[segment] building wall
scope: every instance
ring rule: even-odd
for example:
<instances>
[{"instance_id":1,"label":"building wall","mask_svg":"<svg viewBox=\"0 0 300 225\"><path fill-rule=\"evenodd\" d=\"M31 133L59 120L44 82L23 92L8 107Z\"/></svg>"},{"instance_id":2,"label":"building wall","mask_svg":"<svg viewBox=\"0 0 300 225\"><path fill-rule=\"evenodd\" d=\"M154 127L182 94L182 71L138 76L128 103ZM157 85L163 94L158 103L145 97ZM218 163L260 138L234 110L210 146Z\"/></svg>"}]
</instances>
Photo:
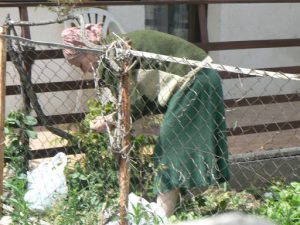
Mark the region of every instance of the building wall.
<instances>
[{"instance_id":1,"label":"building wall","mask_svg":"<svg viewBox=\"0 0 300 225\"><path fill-rule=\"evenodd\" d=\"M300 37L300 29L298 29L300 21L300 3L278 3L276 4L213 4L209 5L208 16L209 38L210 42L227 41L257 40L276 39L288 39ZM216 63L251 68L263 68L274 67L295 66L299 65L300 47L290 47L288 48L276 48L256 49L216 51L210 53ZM241 91L241 87L251 87L251 90L245 90L246 97L256 95L262 93L261 86L269 86L264 91L264 95L274 92L278 94L283 93L290 93L298 91L299 87L299 82L286 82L286 80L276 81L269 85L270 79L259 80L260 85L253 85L259 81L255 78L250 79L244 79L242 83L238 80L228 80L224 81L224 86L225 98L230 98L230 95L239 96Z\"/></svg>"},{"instance_id":2,"label":"building wall","mask_svg":"<svg viewBox=\"0 0 300 225\"><path fill-rule=\"evenodd\" d=\"M55 82L70 80L75 80L79 78L80 74L66 63L62 58L54 61L46 60L36 61L32 69L32 79L34 83ZM73 112L76 105L75 101L77 93L73 91L71 92L62 92L52 93L38 94L40 102L44 110L46 115ZM64 26L63 24L54 24L56 25L38 26L34 26L30 28L32 40L36 40L48 42L62 43L60 36L60 34ZM56 14L50 11L45 7L32 7L28 9L29 21L48 21L56 18ZM21 96L7 96L7 100L6 115L11 112L22 108ZM8 63L7 70L7 85L20 84L17 72L12 65L12 63ZM17 8L0 8L0 18L5 18L8 13L13 21L19 21L19 12ZM37 51L41 49L41 46L36 46Z\"/></svg>"},{"instance_id":3,"label":"building wall","mask_svg":"<svg viewBox=\"0 0 300 225\"><path fill-rule=\"evenodd\" d=\"M40 102L46 115L65 113L72 113L79 112L85 109L82 105L86 102L88 98L94 95L94 90L86 90L84 91L73 91L39 94L38 94ZM83 74L77 69L69 65L62 59L55 60L46 60L36 61L33 66L32 75L32 80L36 83L69 81L81 79L81 77L92 78L92 74ZM138 29L144 29L144 6L111 6L107 8L115 17L119 22L125 31L132 31ZM64 24L54 24L52 25L30 27L32 41L33 40L56 43L62 43L61 33L64 28ZM29 21L49 21L57 18L54 8L50 10L46 7L28 7ZM6 115L12 111L22 108L20 96L7 96L7 100ZM13 21L19 21L19 12L17 8L0 8L0 18L2 18L1 24L2 22L3 24L8 13ZM8 63L7 70L7 85L19 84L19 78L16 76L17 72L11 63Z\"/></svg>"},{"instance_id":4,"label":"building wall","mask_svg":"<svg viewBox=\"0 0 300 225\"><path fill-rule=\"evenodd\" d=\"M228 41L291 38L300 38L299 24L300 20L300 3L284 4L209 4L208 15L209 41ZM292 66L299 65L300 48L294 47L292 48L252 49L242 50L218 51L210 53L216 63L254 68L267 67ZM269 78L263 79L250 78L241 80L224 80L224 87L225 98L232 98L249 97L253 96L296 92L299 88L299 82L288 82L281 80L272 81L270 85L266 85L271 82ZM40 82L75 80L80 79L81 76L90 77L92 75L84 75L75 68L68 65L63 59L53 61L45 60L35 63L33 70L33 81ZM83 92L79 91L63 92L57 93L55 97L47 98L49 94L41 94L44 106L48 114L75 112L83 108L77 105L82 105L78 101L84 94L87 98L93 94L93 90ZM115 17L119 22L125 31L131 31L145 28L145 11L144 6L109 6L108 9ZM60 34L64 27L63 24L50 25L35 27L31 27L31 35L33 40L37 40L49 42L62 42ZM29 21L46 21L56 18L56 13L45 7L33 7L29 9ZM19 14L17 8L0 8L0 17L3 23L8 12L13 20L19 21ZM19 100L16 96L9 96L8 106L6 113L17 108ZM15 77L8 76L7 83L9 85L18 83L18 79ZM8 74L15 74L13 67L8 65ZM52 106L59 106L59 110Z\"/></svg>"},{"instance_id":5,"label":"building wall","mask_svg":"<svg viewBox=\"0 0 300 225\"><path fill-rule=\"evenodd\" d=\"M110 11L120 23L124 30L128 32L136 30L140 30L145 28L145 19L144 21L145 15L145 10L144 6L108 6L108 11Z\"/></svg>"}]
</instances>

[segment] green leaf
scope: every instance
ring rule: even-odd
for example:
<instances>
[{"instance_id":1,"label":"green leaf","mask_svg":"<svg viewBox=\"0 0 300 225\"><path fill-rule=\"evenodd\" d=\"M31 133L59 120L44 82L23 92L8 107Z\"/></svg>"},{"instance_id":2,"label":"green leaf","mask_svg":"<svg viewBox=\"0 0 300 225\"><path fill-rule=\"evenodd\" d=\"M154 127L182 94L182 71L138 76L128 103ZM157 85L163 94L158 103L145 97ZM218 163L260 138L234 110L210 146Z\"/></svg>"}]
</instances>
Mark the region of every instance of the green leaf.
<instances>
[{"instance_id":1,"label":"green leaf","mask_svg":"<svg viewBox=\"0 0 300 225\"><path fill-rule=\"evenodd\" d=\"M4 132L6 135L10 133L8 128L6 127L4 127Z\"/></svg>"},{"instance_id":2,"label":"green leaf","mask_svg":"<svg viewBox=\"0 0 300 225\"><path fill-rule=\"evenodd\" d=\"M33 126L37 124L37 119L31 116L25 116L24 121L25 124L29 126Z\"/></svg>"},{"instance_id":3,"label":"green leaf","mask_svg":"<svg viewBox=\"0 0 300 225\"><path fill-rule=\"evenodd\" d=\"M37 132L29 130L26 130L26 132L29 138L33 139L37 139L37 136L38 138Z\"/></svg>"},{"instance_id":4,"label":"green leaf","mask_svg":"<svg viewBox=\"0 0 300 225\"><path fill-rule=\"evenodd\" d=\"M13 125L20 125L19 119L18 121L15 117L8 117L6 120L7 123Z\"/></svg>"},{"instance_id":5,"label":"green leaf","mask_svg":"<svg viewBox=\"0 0 300 225\"><path fill-rule=\"evenodd\" d=\"M225 200L222 200L219 204L220 209L223 211L225 210L228 204L228 200L224 199Z\"/></svg>"},{"instance_id":6,"label":"green leaf","mask_svg":"<svg viewBox=\"0 0 300 225\"><path fill-rule=\"evenodd\" d=\"M81 174L79 177L80 180L87 180L87 177L85 175Z\"/></svg>"}]
</instances>

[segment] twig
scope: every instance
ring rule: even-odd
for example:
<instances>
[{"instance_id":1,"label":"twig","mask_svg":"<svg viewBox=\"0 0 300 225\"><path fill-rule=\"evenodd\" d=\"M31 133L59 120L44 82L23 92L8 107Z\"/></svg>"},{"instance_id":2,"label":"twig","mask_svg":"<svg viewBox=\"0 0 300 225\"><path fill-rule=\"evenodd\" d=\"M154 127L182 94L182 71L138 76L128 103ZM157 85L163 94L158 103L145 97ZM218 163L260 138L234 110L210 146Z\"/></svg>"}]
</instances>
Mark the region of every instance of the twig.
<instances>
[{"instance_id":1,"label":"twig","mask_svg":"<svg viewBox=\"0 0 300 225\"><path fill-rule=\"evenodd\" d=\"M123 118L122 111L122 96L119 92L118 94L117 109L117 118L118 118L115 131L116 143L116 149L114 150L119 151L121 149L123 136L122 133L123 128L122 125ZM121 78L120 80L119 78L118 86L118 90L121 90L122 86Z\"/></svg>"},{"instance_id":2,"label":"twig","mask_svg":"<svg viewBox=\"0 0 300 225\"><path fill-rule=\"evenodd\" d=\"M78 16L74 15L67 15L69 16L59 17L55 20L43 21L37 22L21 21L15 22L11 20L9 22L7 25L20 26L37 26L48 25L52 24L61 23L65 21L70 20L78 19Z\"/></svg>"},{"instance_id":3,"label":"twig","mask_svg":"<svg viewBox=\"0 0 300 225\"><path fill-rule=\"evenodd\" d=\"M100 78L98 72L94 67L93 69L94 81L96 94L100 101L101 97L102 93L101 93L99 84ZM112 133L108 124L106 120L105 122L104 120L106 128L108 135L111 149L113 149L114 143L115 143L114 139L115 139L112 135ZM103 114L104 109L102 104L100 104L101 108L101 116L104 117L104 112Z\"/></svg>"}]
</instances>

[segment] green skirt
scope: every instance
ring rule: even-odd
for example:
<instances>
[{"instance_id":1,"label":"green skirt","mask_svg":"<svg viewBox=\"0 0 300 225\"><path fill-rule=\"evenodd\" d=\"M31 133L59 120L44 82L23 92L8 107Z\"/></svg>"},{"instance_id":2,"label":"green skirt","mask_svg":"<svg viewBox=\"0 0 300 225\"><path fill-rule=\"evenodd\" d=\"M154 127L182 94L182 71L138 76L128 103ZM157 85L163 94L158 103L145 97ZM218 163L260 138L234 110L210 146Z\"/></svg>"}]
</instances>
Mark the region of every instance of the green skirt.
<instances>
[{"instance_id":1,"label":"green skirt","mask_svg":"<svg viewBox=\"0 0 300 225\"><path fill-rule=\"evenodd\" d=\"M168 191L174 188L186 188L203 187L229 180L228 152L224 111L223 96L221 81L217 72L210 69L203 69L183 88L175 93L168 103L168 108L162 125L160 131L159 139L154 152L154 157L156 172L154 189L155 193L159 193Z\"/></svg>"}]
</instances>

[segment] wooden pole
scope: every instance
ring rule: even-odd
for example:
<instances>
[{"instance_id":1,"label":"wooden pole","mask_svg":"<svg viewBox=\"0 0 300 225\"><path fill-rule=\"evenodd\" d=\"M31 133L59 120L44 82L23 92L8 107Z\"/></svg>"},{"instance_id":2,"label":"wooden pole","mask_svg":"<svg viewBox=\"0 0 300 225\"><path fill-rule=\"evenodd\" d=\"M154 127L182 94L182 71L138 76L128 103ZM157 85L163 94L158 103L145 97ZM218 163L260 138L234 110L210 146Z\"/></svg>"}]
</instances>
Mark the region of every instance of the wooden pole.
<instances>
[{"instance_id":1,"label":"wooden pole","mask_svg":"<svg viewBox=\"0 0 300 225\"><path fill-rule=\"evenodd\" d=\"M128 155L130 147L130 124L131 120L130 103L129 78L129 74L126 72L122 75L122 88L121 92L122 98L122 108L123 122L125 135L122 141L122 147L123 151L120 157L119 181L120 185L120 200L119 198L120 204L120 225L127 225L128 223L126 216L127 216L128 201L130 176L129 169L129 160ZM127 67L126 65L124 71L127 71Z\"/></svg>"},{"instance_id":2,"label":"wooden pole","mask_svg":"<svg viewBox=\"0 0 300 225\"><path fill-rule=\"evenodd\" d=\"M3 194L3 182L4 176L3 178L4 160L4 139L5 141L4 132L5 112L5 106L6 86L6 53L7 55L6 46L6 39L4 38L0 38L0 108L1 112L0 117L0 196L4 195ZM0 27L0 34L6 34L6 28L4 27ZM0 199L0 212L2 215L2 202Z\"/></svg>"},{"instance_id":3,"label":"wooden pole","mask_svg":"<svg viewBox=\"0 0 300 225\"><path fill-rule=\"evenodd\" d=\"M200 4L198 7L199 26L200 36L200 43L208 43L208 26L207 15L208 5L206 4Z\"/></svg>"}]
</instances>

